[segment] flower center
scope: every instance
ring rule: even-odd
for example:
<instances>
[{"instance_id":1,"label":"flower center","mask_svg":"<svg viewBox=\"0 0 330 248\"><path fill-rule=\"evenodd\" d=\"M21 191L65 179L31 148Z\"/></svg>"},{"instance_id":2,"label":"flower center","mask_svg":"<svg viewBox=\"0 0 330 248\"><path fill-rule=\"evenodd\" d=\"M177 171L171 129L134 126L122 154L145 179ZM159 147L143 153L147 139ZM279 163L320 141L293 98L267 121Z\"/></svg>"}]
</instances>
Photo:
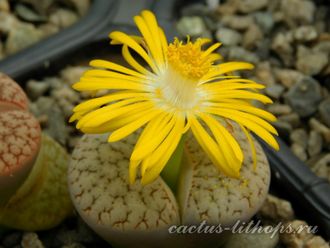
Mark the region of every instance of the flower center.
<instances>
[{"instance_id":1,"label":"flower center","mask_svg":"<svg viewBox=\"0 0 330 248\"><path fill-rule=\"evenodd\" d=\"M166 106L176 110L177 111L187 111L192 109L197 106L200 99L201 94L198 90L198 85L199 79L207 73L211 67L212 63L209 58L201 49L202 41L198 40L194 43L188 40L188 41L185 45L176 38L173 43L169 44L167 52L168 65L166 69L160 77L159 83L156 92L157 98L161 100Z\"/></svg>"},{"instance_id":2,"label":"flower center","mask_svg":"<svg viewBox=\"0 0 330 248\"><path fill-rule=\"evenodd\" d=\"M203 55L204 53L201 49L202 43L200 39L196 40L194 43L189 40L185 45L184 43L176 38L173 43L169 44L167 52L167 56L169 64L178 72L183 76L188 78L197 80L208 72L212 64L209 60L208 57Z\"/></svg>"}]
</instances>

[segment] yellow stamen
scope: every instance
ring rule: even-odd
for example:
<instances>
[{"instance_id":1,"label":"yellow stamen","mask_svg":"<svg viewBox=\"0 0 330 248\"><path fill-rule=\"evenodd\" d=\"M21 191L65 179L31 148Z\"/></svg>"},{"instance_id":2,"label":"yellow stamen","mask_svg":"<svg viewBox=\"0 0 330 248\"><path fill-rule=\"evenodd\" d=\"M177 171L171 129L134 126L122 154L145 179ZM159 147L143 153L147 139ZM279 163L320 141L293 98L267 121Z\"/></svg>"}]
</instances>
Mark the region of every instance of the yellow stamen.
<instances>
[{"instance_id":1,"label":"yellow stamen","mask_svg":"<svg viewBox=\"0 0 330 248\"><path fill-rule=\"evenodd\" d=\"M170 65L183 75L191 79L198 79L205 75L210 69L212 65L212 60L207 56L205 56L205 51L202 51L202 45L206 42L201 39L197 39L194 43L189 40L189 37L186 44L184 44L176 38L175 38L173 43L169 44L167 51L167 55L168 61Z\"/></svg>"}]
</instances>

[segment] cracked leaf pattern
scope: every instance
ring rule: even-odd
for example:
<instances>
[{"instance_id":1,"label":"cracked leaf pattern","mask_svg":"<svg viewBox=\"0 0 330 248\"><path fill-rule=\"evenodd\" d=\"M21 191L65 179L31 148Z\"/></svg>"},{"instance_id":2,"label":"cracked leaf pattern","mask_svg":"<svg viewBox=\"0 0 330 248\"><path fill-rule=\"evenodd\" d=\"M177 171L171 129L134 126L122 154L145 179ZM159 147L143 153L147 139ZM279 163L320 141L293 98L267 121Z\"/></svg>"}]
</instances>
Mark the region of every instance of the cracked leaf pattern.
<instances>
[{"instance_id":1,"label":"cracked leaf pattern","mask_svg":"<svg viewBox=\"0 0 330 248\"><path fill-rule=\"evenodd\" d=\"M162 233L161 235L167 235L167 228L171 225L179 223L179 215L176 201L171 191L161 178L148 185L144 186L138 183L130 185L128 181L128 174L129 158L132 150L137 138L137 134L132 134L127 139L113 143L107 143L107 135L85 135L80 141L74 150L69 168L69 186L72 199L76 208L85 221L104 238L113 244L117 242L122 233L124 242L132 242L129 237L129 232L142 234L136 239L142 239L144 232L154 231ZM141 240L142 243L147 240Z\"/></svg>"},{"instance_id":2,"label":"cracked leaf pattern","mask_svg":"<svg viewBox=\"0 0 330 248\"><path fill-rule=\"evenodd\" d=\"M4 176L15 176L15 172L18 171L34 159L38 153L40 142L40 127L38 122L30 113L19 110L11 110L13 111L1 112L0 113L0 178Z\"/></svg>"},{"instance_id":3,"label":"cracked leaf pattern","mask_svg":"<svg viewBox=\"0 0 330 248\"><path fill-rule=\"evenodd\" d=\"M29 176L22 186L10 200L4 208L0 208L0 223L8 227L31 231L42 230L51 228L57 225L72 212L72 204L70 200L67 184L66 175L68 163L68 156L64 149L52 139L46 135L43 135L41 148L37 159Z\"/></svg>"},{"instance_id":4,"label":"cracked leaf pattern","mask_svg":"<svg viewBox=\"0 0 330 248\"><path fill-rule=\"evenodd\" d=\"M245 135L235 124L231 125L232 133L239 143L244 154L244 160L241 172L241 179L229 178L220 173L208 158L192 135L189 135L186 145L186 153L183 174L181 180L179 200L182 222L185 224L199 223L204 220L211 224L216 224L220 223L224 226L232 226L237 219L242 221L248 220L258 211L266 197L268 191L270 180L270 172L268 163L264 153L259 144L255 141L257 157L257 163L256 170L252 169L253 165L250 148L249 144Z\"/></svg>"},{"instance_id":5,"label":"cracked leaf pattern","mask_svg":"<svg viewBox=\"0 0 330 248\"><path fill-rule=\"evenodd\" d=\"M26 110L28 109L28 100L24 92L16 82L6 75L0 72L0 104L0 109L3 108L14 107L12 108ZM2 107L1 105L3 105L6 107Z\"/></svg>"}]
</instances>

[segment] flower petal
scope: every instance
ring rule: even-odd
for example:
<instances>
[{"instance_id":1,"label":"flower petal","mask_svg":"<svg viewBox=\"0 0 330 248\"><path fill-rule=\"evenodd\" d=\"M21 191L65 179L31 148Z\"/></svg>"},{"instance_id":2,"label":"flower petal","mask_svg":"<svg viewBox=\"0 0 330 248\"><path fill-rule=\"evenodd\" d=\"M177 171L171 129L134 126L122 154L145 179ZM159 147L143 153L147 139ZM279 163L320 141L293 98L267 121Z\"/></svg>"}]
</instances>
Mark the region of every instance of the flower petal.
<instances>
[{"instance_id":1,"label":"flower petal","mask_svg":"<svg viewBox=\"0 0 330 248\"><path fill-rule=\"evenodd\" d=\"M157 115L159 114L159 110L150 110L149 112L144 115L140 115L142 116L138 119L116 130L109 136L108 141L109 142L115 142L124 138L138 129L142 126L144 125Z\"/></svg>"},{"instance_id":2,"label":"flower petal","mask_svg":"<svg viewBox=\"0 0 330 248\"><path fill-rule=\"evenodd\" d=\"M228 112L215 108L210 107L205 109L207 112L227 118L237 122L237 123L241 124L249 129L255 133L267 143L275 149L278 150L279 146L277 142L271 133L261 126L255 122L243 117L242 113L234 114L233 111Z\"/></svg>"},{"instance_id":3,"label":"flower petal","mask_svg":"<svg viewBox=\"0 0 330 248\"><path fill-rule=\"evenodd\" d=\"M182 117L178 117L176 123L171 131L165 139L160 145L152 154L149 159L150 159L150 163L149 168L146 169L144 175L142 176L141 183L145 185L155 180L163 169L175 150L181 139L184 126L184 120Z\"/></svg>"},{"instance_id":4,"label":"flower petal","mask_svg":"<svg viewBox=\"0 0 330 248\"><path fill-rule=\"evenodd\" d=\"M143 58L152 69L154 72L158 72L158 69L154 62L143 48L133 39L129 36L122 32L117 31L113 31L115 32L110 33L109 37L114 40L116 40L121 42L124 44L125 44L136 52Z\"/></svg>"},{"instance_id":5,"label":"flower petal","mask_svg":"<svg viewBox=\"0 0 330 248\"><path fill-rule=\"evenodd\" d=\"M214 141L206 131L196 119L193 115L188 117L190 119L192 132L204 151L205 151L214 165L215 165L225 174L232 177L237 178L239 177L239 171L228 166L223 154L219 148L218 144Z\"/></svg>"},{"instance_id":6,"label":"flower petal","mask_svg":"<svg viewBox=\"0 0 330 248\"><path fill-rule=\"evenodd\" d=\"M94 67L103 68L119 72L130 75L142 78L146 78L146 76L133 70L129 69L125 67L109 61L96 59L98 60L93 60L90 62L90 66Z\"/></svg>"}]
</instances>

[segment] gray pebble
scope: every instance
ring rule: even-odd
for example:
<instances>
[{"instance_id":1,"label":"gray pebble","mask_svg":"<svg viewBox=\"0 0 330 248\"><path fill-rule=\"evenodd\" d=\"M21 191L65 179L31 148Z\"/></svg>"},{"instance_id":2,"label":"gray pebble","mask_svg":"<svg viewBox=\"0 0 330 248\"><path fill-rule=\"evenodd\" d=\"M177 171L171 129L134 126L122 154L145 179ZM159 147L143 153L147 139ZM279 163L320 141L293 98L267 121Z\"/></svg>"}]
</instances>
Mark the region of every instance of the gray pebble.
<instances>
[{"instance_id":1,"label":"gray pebble","mask_svg":"<svg viewBox=\"0 0 330 248\"><path fill-rule=\"evenodd\" d=\"M246 14L249 13L265 8L268 4L268 0L242 0L237 2L238 4L238 10L241 12Z\"/></svg>"},{"instance_id":2,"label":"gray pebble","mask_svg":"<svg viewBox=\"0 0 330 248\"><path fill-rule=\"evenodd\" d=\"M279 84L273 84L275 85L271 85L267 87L266 87L265 91L267 95L275 99L279 99L283 93L285 89L284 86L283 86Z\"/></svg>"},{"instance_id":3,"label":"gray pebble","mask_svg":"<svg viewBox=\"0 0 330 248\"><path fill-rule=\"evenodd\" d=\"M317 109L318 105L322 99L321 88L317 81L310 77L306 77L299 81L292 87L290 89L286 95L285 98L294 111L298 113L302 117L307 117L315 113Z\"/></svg>"},{"instance_id":4,"label":"gray pebble","mask_svg":"<svg viewBox=\"0 0 330 248\"><path fill-rule=\"evenodd\" d=\"M53 98L47 97L39 97L37 101L31 104L31 110L34 114L37 117L46 115L47 117L48 115L48 123L47 128L44 129L44 131L60 143L60 144L65 145L68 138L67 122L65 118L64 117L64 113L63 113L58 105Z\"/></svg>"},{"instance_id":5,"label":"gray pebble","mask_svg":"<svg viewBox=\"0 0 330 248\"><path fill-rule=\"evenodd\" d=\"M271 64L267 61L259 63L258 62L255 73L256 77L260 80L260 82L268 87L273 85L275 84L275 80L273 74L272 67L271 69Z\"/></svg>"},{"instance_id":6,"label":"gray pebble","mask_svg":"<svg viewBox=\"0 0 330 248\"><path fill-rule=\"evenodd\" d=\"M294 143L291 145L291 149L292 151L300 160L305 161L308 159L306 151L300 144Z\"/></svg>"},{"instance_id":7,"label":"gray pebble","mask_svg":"<svg viewBox=\"0 0 330 248\"><path fill-rule=\"evenodd\" d=\"M295 129L290 135L290 139L292 143L295 143L301 146L305 149L307 148L308 136L307 131L302 128L298 128L300 129Z\"/></svg>"},{"instance_id":8,"label":"gray pebble","mask_svg":"<svg viewBox=\"0 0 330 248\"><path fill-rule=\"evenodd\" d=\"M90 6L90 0L65 0L63 1L69 5L69 6L73 6L76 9L80 16L81 16L85 15L88 11Z\"/></svg>"},{"instance_id":9,"label":"gray pebble","mask_svg":"<svg viewBox=\"0 0 330 248\"><path fill-rule=\"evenodd\" d=\"M291 107L289 105L283 104L275 103L267 106L268 111L269 111L275 115L286 115L291 113L292 111Z\"/></svg>"},{"instance_id":10,"label":"gray pebble","mask_svg":"<svg viewBox=\"0 0 330 248\"><path fill-rule=\"evenodd\" d=\"M31 100L35 100L39 97L45 94L49 88L49 84L46 84L48 83L32 80L31 80L27 82L26 87L26 92L27 94Z\"/></svg>"},{"instance_id":11,"label":"gray pebble","mask_svg":"<svg viewBox=\"0 0 330 248\"><path fill-rule=\"evenodd\" d=\"M330 129L326 126L316 119L314 118L310 118L312 119L309 119L308 123L311 129L317 131L321 133L326 144L327 145L329 145L330 143Z\"/></svg>"},{"instance_id":12,"label":"gray pebble","mask_svg":"<svg viewBox=\"0 0 330 248\"><path fill-rule=\"evenodd\" d=\"M215 35L216 39L224 45L227 46L234 46L240 44L242 40L242 35L238 32L232 29L222 27L217 30Z\"/></svg>"},{"instance_id":13,"label":"gray pebble","mask_svg":"<svg viewBox=\"0 0 330 248\"><path fill-rule=\"evenodd\" d=\"M16 26L20 24L20 21L12 14L4 11L0 11L0 31L1 33L8 34L11 29L16 28Z\"/></svg>"},{"instance_id":14,"label":"gray pebble","mask_svg":"<svg viewBox=\"0 0 330 248\"><path fill-rule=\"evenodd\" d=\"M0 12L9 12L10 10L10 6L8 0L0 0Z\"/></svg>"},{"instance_id":15,"label":"gray pebble","mask_svg":"<svg viewBox=\"0 0 330 248\"><path fill-rule=\"evenodd\" d=\"M312 130L309 135L308 146L308 154L312 157L317 155L322 152L323 141L322 136L318 131Z\"/></svg>"},{"instance_id":16,"label":"gray pebble","mask_svg":"<svg viewBox=\"0 0 330 248\"><path fill-rule=\"evenodd\" d=\"M247 16L249 15L244 16L234 15L226 15L221 18L221 23L224 25L229 27L230 28L238 30L245 30L251 25L254 23L254 20L252 16Z\"/></svg>"},{"instance_id":17,"label":"gray pebble","mask_svg":"<svg viewBox=\"0 0 330 248\"><path fill-rule=\"evenodd\" d=\"M292 38L290 35L282 33L278 33L274 38L272 41L271 45L271 49L278 55L286 66L291 66L293 62L293 54L294 50L291 44L292 40Z\"/></svg>"},{"instance_id":18,"label":"gray pebble","mask_svg":"<svg viewBox=\"0 0 330 248\"><path fill-rule=\"evenodd\" d=\"M25 234L24 232L21 243L22 248L44 248L44 246L40 240L37 234L33 232L26 232Z\"/></svg>"},{"instance_id":19,"label":"gray pebble","mask_svg":"<svg viewBox=\"0 0 330 248\"><path fill-rule=\"evenodd\" d=\"M328 153L320 159L313 165L312 166L312 171L317 175L320 177L325 178L330 182L330 153Z\"/></svg>"},{"instance_id":20,"label":"gray pebble","mask_svg":"<svg viewBox=\"0 0 330 248\"><path fill-rule=\"evenodd\" d=\"M258 25L254 24L250 26L244 34L243 39L243 45L244 47L249 49L257 47L257 46L261 40L262 41L264 38L263 34L261 30Z\"/></svg>"},{"instance_id":21,"label":"gray pebble","mask_svg":"<svg viewBox=\"0 0 330 248\"><path fill-rule=\"evenodd\" d=\"M7 54L13 54L41 40L43 35L41 31L37 29L31 24L22 23L18 25L16 25L16 28L12 28L9 33L9 35L6 41L5 49Z\"/></svg>"},{"instance_id":22,"label":"gray pebble","mask_svg":"<svg viewBox=\"0 0 330 248\"><path fill-rule=\"evenodd\" d=\"M302 23L307 24L311 23L314 19L315 10L316 10L315 4L311 1L307 0L292 0L288 1L286 0L282 0L281 3L281 10L288 24L291 26Z\"/></svg>"},{"instance_id":23,"label":"gray pebble","mask_svg":"<svg viewBox=\"0 0 330 248\"><path fill-rule=\"evenodd\" d=\"M319 106L318 109L318 111L320 115L322 121L329 127L330 127L330 98L326 98L328 99L323 100Z\"/></svg>"},{"instance_id":24,"label":"gray pebble","mask_svg":"<svg viewBox=\"0 0 330 248\"><path fill-rule=\"evenodd\" d=\"M274 21L273 16L271 12L258 12L254 13L255 22L258 24L263 31L265 33L266 33L270 32L274 25Z\"/></svg>"},{"instance_id":25,"label":"gray pebble","mask_svg":"<svg viewBox=\"0 0 330 248\"><path fill-rule=\"evenodd\" d=\"M295 70L289 69L275 69L275 74L276 78L281 84L287 88L291 88L295 83L301 80L304 76L305 75L300 72Z\"/></svg>"},{"instance_id":26,"label":"gray pebble","mask_svg":"<svg viewBox=\"0 0 330 248\"><path fill-rule=\"evenodd\" d=\"M317 29L316 31L315 27L309 25L307 26L303 26L296 28L298 29L293 30L293 35L295 39L296 40L302 42L308 42L316 39L318 36Z\"/></svg>"},{"instance_id":27,"label":"gray pebble","mask_svg":"<svg viewBox=\"0 0 330 248\"><path fill-rule=\"evenodd\" d=\"M327 65L328 61L328 55L322 52L314 51L311 49L306 48L308 47L303 46L299 45L301 46L298 46L297 55L296 65L295 65L297 69L306 75L313 75L317 74Z\"/></svg>"},{"instance_id":28,"label":"gray pebble","mask_svg":"<svg viewBox=\"0 0 330 248\"><path fill-rule=\"evenodd\" d=\"M287 114L279 116L278 119L278 120L282 121L287 122L294 128L295 128L299 127L301 123L300 118L298 114L294 112L294 113Z\"/></svg>"},{"instance_id":29,"label":"gray pebble","mask_svg":"<svg viewBox=\"0 0 330 248\"><path fill-rule=\"evenodd\" d=\"M186 35L195 36L200 36L205 32L206 28L206 27L202 18L198 16L184 16L186 17L182 17L178 22L176 26L179 33L184 36Z\"/></svg>"},{"instance_id":30,"label":"gray pebble","mask_svg":"<svg viewBox=\"0 0 330 248\"><path fill-rule=\"evenodd\" d=\"M228 59L234 61L244 61L256 64L258 63L259 59L255 54L241 47L239 47L235 46L230 48L228 56Z\"/></svg>"},{"instance_id":31,"label":"gray pebble","mask_svg":"<svg viewBox=\"0 0 330 248\"><path fill-rule=\"evenodd\" d=\"M28 22L46 22L48 18L37 13L32 9L25 5L21 4L17 4L15 7L15 12L17 15L19 17L24 20Z\"/></svg>"},{"instance_id":32,"label":"gray pebble","mask_svg":"<svg viewBox=\"0 0 330 248\"><path fill-rule=\"evenodd\" d=\"M55 0L41 0L43 1L37 0L21 0L22 2L30 4L38 13L44 15L48 14L49 10L53 4L54 4Z\"/></svg>"},{"instance_id":33,"label":"gray pebble","mask_svg":"<svg viewBox=\"0 0 330 248\"><path fill-rule=\"evenodd\" d=\"M66 9L58 9L52 13L49 19L50 21L50 23L52 23L61 28L64 28L70 26L78 20L78 15L74 12L70 10Z\"/></svg>"}]
</instances>

